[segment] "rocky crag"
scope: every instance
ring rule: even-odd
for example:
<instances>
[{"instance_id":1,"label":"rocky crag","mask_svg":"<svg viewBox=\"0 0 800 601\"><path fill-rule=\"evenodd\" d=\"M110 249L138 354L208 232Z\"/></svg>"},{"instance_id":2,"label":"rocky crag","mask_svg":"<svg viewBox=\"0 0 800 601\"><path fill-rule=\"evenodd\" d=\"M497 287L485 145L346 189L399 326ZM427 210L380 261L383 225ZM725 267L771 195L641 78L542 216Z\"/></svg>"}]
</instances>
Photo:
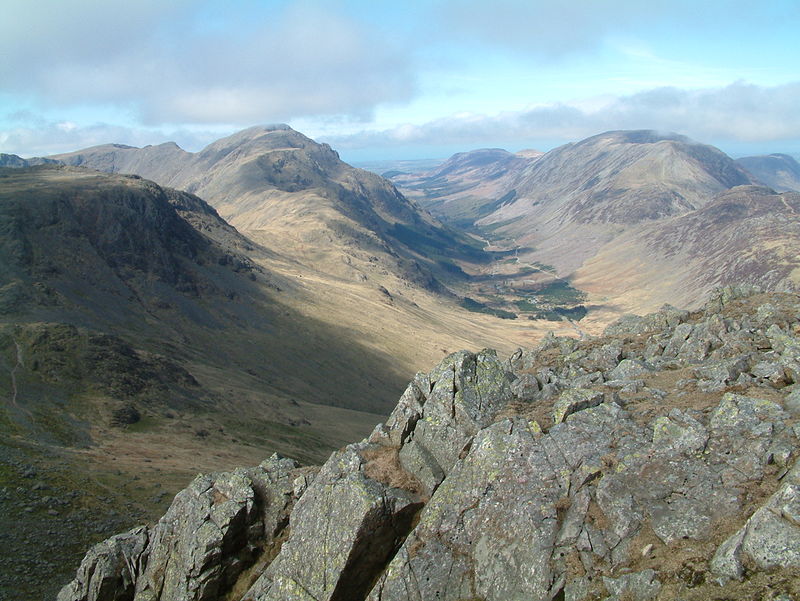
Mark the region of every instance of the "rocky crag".
<instances>
[{"instance_id":1,"label":"rocky crag","mask_svg":"<svg viewBox=\"0 0 800 601\"><path fill-rule=\"evenodd\" d=\"M334 453L321 468L299 468L293 461L274 456L255 468L198 476L157 524L135 528L92 547L71 583L63 588L57 601L287 600L541 600L792 599L800 592L800 297L741 287L719 289L701 310L692 313L668 307L644 317L626 317L592 340L547 337L535 349L519 351L503 362L492 351L453 353L428 374L417 374L389 418L365 440Z\"/></svg>"}]
</instances>

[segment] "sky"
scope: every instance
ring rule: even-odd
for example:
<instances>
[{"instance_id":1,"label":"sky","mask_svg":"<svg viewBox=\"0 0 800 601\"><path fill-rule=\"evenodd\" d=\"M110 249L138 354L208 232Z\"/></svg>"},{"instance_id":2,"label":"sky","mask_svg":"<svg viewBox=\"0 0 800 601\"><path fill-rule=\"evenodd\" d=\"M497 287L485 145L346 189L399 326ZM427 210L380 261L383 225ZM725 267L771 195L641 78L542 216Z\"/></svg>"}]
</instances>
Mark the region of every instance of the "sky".
<instances>
[{"instance_id":1,"label":"sky","mask_svg":"<svg viewBox=\"0 0 800 601\"><path fill-rule=\"evenodd\" d=\"M800 153L800 0L403 0L302 0L0 0L0 152L36 157L111 142L140 146L171 141L192 152L217 139L251 125L285 123L319 141L328 142L351 162L394 159L443 158L460 151L487 147L547 149L612 129L651 129L680 133L738 156L775 152Z\"/></svg>"}]
</instances>

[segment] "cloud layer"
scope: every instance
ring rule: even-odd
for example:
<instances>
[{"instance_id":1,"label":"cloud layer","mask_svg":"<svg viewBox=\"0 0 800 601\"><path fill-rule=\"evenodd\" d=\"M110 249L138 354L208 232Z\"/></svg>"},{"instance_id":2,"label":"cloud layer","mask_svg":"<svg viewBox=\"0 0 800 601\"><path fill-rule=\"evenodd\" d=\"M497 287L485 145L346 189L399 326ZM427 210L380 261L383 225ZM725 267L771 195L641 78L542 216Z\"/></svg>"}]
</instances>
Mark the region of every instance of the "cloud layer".
<instances>
[{"instance_id":1,"label":"cloud layer","mask_svg":"<svg viewBox=\"0 0 800 601\"><path fill-rule=\"evenodd\" d=\"M56 154L109 143L118 143L141 147L150 144L158 144L168 141L174 141L184 148L190 150L197 150L228 133L230 131L199 131L184 129L146 128L124 126L102 123L83 125L61 121L49 121L24 112L13 116L14 125L4 130L0 130L0 152L18 154L26 157Z\"/></svg>"},{"instance_id":2,"label":"cloud layer","mask_svg":"<svg viewBox=\"0 0 800 601\"><path fill-rule=\"evenodd\" d=\"M763 142L796 139L800 137L800 81L773 87L762 87L739 82L723 88L690 91L667 87L653 89L632 95L596 101L591 109L565 104L555 104L495 115L457 115L418 125L409 124L381 131L366 131L352 135L328 137L327 141L343 149L387 146L460 145L467 147L503 142L524 144L538 140L576 140L608 130L621 129L654 129L682 133L701 141Z\"/></svg>"},{"instance_id":3,"label":"cloud layer","mask_svg":"<svg viewBox=\"0 0 800 601\"><path fill-rule=\"evenodd\" d=\"M202 14L196 2L149 0L122 3L93 0L41 0L34 2L16 0L4 8L4 17L0 21L0 77L4 92L38 98L45 106L109 103L129 108L143 124L182 123L215 123L248 124L268 118L274 121L313 115L340 115L367 116L379 102L408 99L413 92L413 74L405 54L356 21L322 6L303 3L277 4L269 11L248 0L229 4L217 14ZM204 10L213 12L215 4L207 3Z\"/></svg>"},{"instance_id":4,"label":"cloud layer","mask_svg":"<svg viewBox=\"0 0 800 601\"><path fill-rule=\"evenodd\" d=\"M300 122L304 130L344 149L438 146L525 145L574 140L609 129L651 128L678 131L704 141L800 141L799 93L791 52L796 46L796 26L800 21L800 4L793 0L754 3L750 0L570 0L409 0L401 5L363 0L239 0L227 4L212 0L3 0L0 39L0 150L28 155L57 152L111 141L139 145L173 139L193 150L216 137L255 123ZM737 76L762 85L739 83L701 90L698 85L721 86ZM577 98L571 102L549 103L560 98Z\"/></svg>"}]
</instances>

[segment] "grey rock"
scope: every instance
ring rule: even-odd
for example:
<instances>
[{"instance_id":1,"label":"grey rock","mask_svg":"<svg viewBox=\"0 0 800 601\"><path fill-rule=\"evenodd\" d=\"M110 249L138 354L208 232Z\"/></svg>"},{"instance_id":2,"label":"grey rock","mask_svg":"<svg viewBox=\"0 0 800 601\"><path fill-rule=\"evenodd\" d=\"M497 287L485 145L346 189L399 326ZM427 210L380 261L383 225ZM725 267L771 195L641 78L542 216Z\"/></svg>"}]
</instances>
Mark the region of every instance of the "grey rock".
<instances>
[{"instance_id":1,"label":"grey rock","mask_svg":"<svg viewBox=\"0 0 800 601\"><path fill-rule=\"evenodd\" d=\"M294 485L292 471L297 467L293 461L274 456L259 467L251 470L240 469L230 472L197 477L188 488L178 494L165 515L151 531L147 565L136 586L135 601L200 600L214 597L234 583L243 569L253 563L266 537L271 538L284 521L282 515L290 500ZM263 514L259 505L266 507Z\"/></svg>"},{"instance_id":2,"label":"grey rock","mask_svg":"<svg viewBox=\"0 0 800 601\"><path fill-rule=\"evenodd\" d=\"M695 453L704 449L709 438L708 432L705 426L696 419L674 408L668 415L656 419L653 424L653 447L661 451L688 453Z\"/></svg>"},{"instance_id":3,"label":"grey rock","mask_svg":"<svg viewBox=\"0 0 800 601\"><path fill-rule=\"evenodd\" d=\"M604 385L610 388L617 389L621 392L635 394L639 392L645 388L645 381L640 379L635 379L631 380L609 380L604 383Z\"/></svg>"},{"instance_id":4,"label":"grey rock","mask_svg":"<svg viewBox=\"0 0 800 601\"><path fill-rule=\"evenodd\" d=\"M686 342L693 331L695 326L689 323L682 323L675 327L670 338L665 347L662 356L665 358L677 358L681 349Z\"/></svg>"},{"instance_id":5,"label":"grey rock","mask_svg":"<svg viewBox=\"0 0 800 601\"><path fill-rule=\"evenodd\" d=\"M520 598L547 599L554 576L549 559L558 531L555 503L564 492L549 462L547 450L538 443L525 421L502 421L485 429L478 435L468 455L445 480L421 514L419 523L390 564L368 598L373 601L481 598L490 601Z\"/></svg>"},{"instance_id":6,"label":"grey rock","mask_svg":"<svg viewBox=\"0 0 800 601\"><path fill-rule=\"evenodd\" d=\"M422 408L430 393L430 381L425 374L418 373L412 382L407 387L387 421L385 427L394 445L398 446L404 443L424 413Z\"/></svg>"},{"instance_id":7,"label":"grey rock","mask_svg":"<svg viewBox=\"0 0 800 601\"><path fill-rule=\"evenodd\" d=\"M766 361L760 361L753 366L751 373L758 379L769 383L774 386L779 387L784 386L788 383L784 367L780 362Z\"/></svg>"},{"instance_id":8,"label":"grey rock","mask_svg":"<svg viewBox=\"0 0 800 601\"><path fill-rule=\"evenodd\" d=\"M607 370L612 369L617 366L622 356L623 346L621 341L616 340L591 351L586 358L596 369L603 370Z\"/></svg>"},{"instance_id":9,"label":"grey rock","mask_svg":"<svg viewBox=\"0 0 800 601\"><path fill-rule=\"evenodd\" d=\"M577 388L564 391L556 402L553 409L553 421L556 423L561 423L570 415L578 411L599 405L604 399L604 393L597 391Z\"/></svg>"},{"instance_id":10,"label":"grey rock","mask_svg":"<svg viewBox=\"0 0 800 601\"><path fill-rule=\"evenodd\" d=\"M412 494L369 479L363 473L364 460L361 455L359 445L350 445L343 451L332 455L294 508L290 521L290 535L276 558L254 584L245 596L255 600L313 599L317 601L364 598L379 571L396 550L422 503Z\"/></svg>"},{"instance_id":11,"label":"grey rock","mask_svg":"<svg viewBox=\"0 0 800 601\"><path fill-rule=\"evenodd\" d=\"M512 392L521 400L531 400L536 398L537 393L542 389L536 377L531 374L523 374L514 381L511 385Z\"/></svg>"},{"instance_id":12,"label":"grey rock","mask_svg":"<svg viewBox=\"0 0 800 601\"><path fill-rule=\"evenodd\" d=\"M732 301L749 297L763 292L763 289L757 286L748 284L740 284L738 285L725 286L715 289L709 294L709 298L703 308L703 310L707 315L718 313L727 305Z\"/></svg>"},{"instance_id":13,"label":"grey rock","mask_svg":"<svg viewBox=\"0 0 800 601\"><path fill-rule=\"evenodd\" d=\"M604 583L611 596L607 598L610 601L622 601L623 599L633 601L649 601L656 598L661 588L661 584L656 577L655 570L648 569L643 571L623 575L616 579L607 577L602 578Z\"/></svg>"},{"instance_id":14,"label":"grey rock","mask_svg":"<svg viewBox=\"0 0 800 601\"><path fill-rule=\"evenodd\" d=\"M613 369L608 373L608 380L634 380L653 371L653 369L642 361L631 359L624 359Z\"/></svg>"},{"instance_id":15,"label":"grey rock","mask_svg":"<svg viewBox=\"0 0 800 601\"><path fill-rule=\"evenodd\" d=\"M795 388L786 396L784 400L784 404L785 410L794 416L800 415L800 388Z\"/></svg>"},{"instance_id":16,"label":"grey rock","mask_svg":"<svg viewBox=\"0 0 800 601\"><path fill-rule=\"evenodd\" d=\"M113 601L133 598L135 583L142 572L147 555L145 550L148 543L148 527L140 526L122 534L116 535L94 546L89 550L81 563L74 580L64 587L57 596L57 601Z\"/></svg>"},{"instance_id":17,"label":"grey rock","mask_svg":"<svg viewBox=\"0 0 800 601\"><path fill-rule=\"evenodd\" d=\"M550 399L558 395L562 391L564 387L557 381L553 382L549 382L543 385L540 393L538 396L539 399L544 400Z\"/></svg>"},{"instance_id":18,"label":"grey rock","mask_svg":"<svg viewBox=\"0 0 800 601\"><path fill-rule=\"evenodd\" d=\"M722 345L721 340L707 329L702 323L694 327L690 335L681 346L677 352L676 357L682 361L689 363L697 363L706 359L714 349Z\"/></svg>"},{"instance_id":19,"label":"grey rock","mask_svg":"<svg viewBox=\"0 0 800 601\"><path fill-rule=\"evenodd\" d=\"M400 449L399 454L399 459L402 466L409 472L415 475L425 488L425 494L430 496L438 485L444 478L446 474L431 453L422 445L415 440L411 440Z\"/></svg>"},{"instance_id":20,"label":"grey rock","mask_svg":"<svg viewBox=\"0 0 800 601\"><path fill-rule=\"evenodd\" d=\"M695 378L705 380L709 382L708 387L713 387L717 386L724 387L737 380L741 374L749 369L749 356L743 355L736 358L709 363L693 369L693 374Z\"/></svg>"},{"instance_id":21,"label":"grey rock","mask_svg":"<svg viewBox=\"0 0 800 601\"><path fill-rule=\"evenodd\" d=\"M258 467L208 475L200 475L185 489L177 494L166 514L152 528L142 527L112 538L92 548L79 569L75 580L62 590L58 601L129 599L137 601L190 601L213 598L229 588L244 569L253 563L257 554L285 525L292 494L296 463L275 455Z\"/></svg>"},{"instance_id":22,"label":"grey rock","mask_svg":"<svg viewBox=\"0 0 800 601\"><path fill-rule=\"evenodd\" d=\"M401 405L392 414L386 424L392 427L402 427L407 434L402 438L403 443L413 440L418 447L415 451L401 454L401 461L414 457L415 461L403 466L410 471L419 466L419 459L424 448L429 473L444 476L458 459L462 452L479 429L491 423L493 417L515 397L512 388L513 377L492 351L483 351L477 354L462 351L448 357L430 373L431 391L421 406L414 405L410 410ZM429 482L431 492L439 483ZM398 411L402 411L402 417L396 417Z\"/></svg>"},{"instance_id":23,"label":"grey rock","mask_svg":"<svg viewBox=\"0 0 800 601\"><path fill-rule=\"evenodd\" d=\"M713 429L729 432L744 432L756 428L766 421L785 420L788 416L778 404L768 400L749 397L732 393L726 393L722 398L719 405L715 408L710 417L709 425Z\"/></svg>"},{"instance_id":24,"label":"grey rock","mask_svg":"<svg viewBox=\"0 0 800 601\"><path fill-rule=\"evenodd\" d=\"M607 327L604 332L605 336L624 335L635 335L675 327L687 319L689 315L688 311L678 309L667 304L662 307L659 311L645 316L627 315L621 318Z\"/></svg>"},{"instance_id":25,"label":"grey rock","mask_svg":"<svg viewBox=\"0 0 800 601\"><path fill-rule=\"evenodd\" d=\"M717 550L710 564L711 569L723 583L728 579L742 579L745 561L749 560L761 569L773 569L777 567L800 567L800 463L796 463L785 479L781 486L747 521L742 528L723 543Z\"/></svg>"}]
</instances>

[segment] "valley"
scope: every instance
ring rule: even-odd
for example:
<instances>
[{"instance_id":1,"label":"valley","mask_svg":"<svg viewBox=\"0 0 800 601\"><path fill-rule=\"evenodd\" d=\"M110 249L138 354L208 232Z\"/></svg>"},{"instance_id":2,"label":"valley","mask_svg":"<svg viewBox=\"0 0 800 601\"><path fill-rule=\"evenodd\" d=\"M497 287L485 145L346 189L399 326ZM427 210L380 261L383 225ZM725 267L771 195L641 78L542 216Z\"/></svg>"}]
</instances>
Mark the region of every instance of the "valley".
<instances>
[{"instance_id":1,"label":"valley","mask_svg":"<svg viewBox=\"0 0 800 601\"><path fill-rule=\"evenodd\" d=\"M251 127L190 154L172 143L140 148L111 144L30 161L3 155L0 182L0 382L5 401L0 412L0 489L6 544L27 547L28 553L0 560L0 581L34 595L59 588L87 545L133 525L154 520L193 475L255 465L275 451L307 465L323 462L331 451L367 435L391 411L410 377L462 349L496 348L502 360L552 334L590 341L624 313L653 311L665 303L696 309L714 287L743 283L784 291L800 279L799 195L791 191L776 192L718 150L675 135L660 136L650 132L610 132L545 153L492 149L458 154L441 164L397 165L389 180L345 164L334 150L284 126ZM61 575L51 583L36 582L34 575L44 568ZM56 552L52 539L57 531L72 542Z\"/></svg>"}]
</instances>

